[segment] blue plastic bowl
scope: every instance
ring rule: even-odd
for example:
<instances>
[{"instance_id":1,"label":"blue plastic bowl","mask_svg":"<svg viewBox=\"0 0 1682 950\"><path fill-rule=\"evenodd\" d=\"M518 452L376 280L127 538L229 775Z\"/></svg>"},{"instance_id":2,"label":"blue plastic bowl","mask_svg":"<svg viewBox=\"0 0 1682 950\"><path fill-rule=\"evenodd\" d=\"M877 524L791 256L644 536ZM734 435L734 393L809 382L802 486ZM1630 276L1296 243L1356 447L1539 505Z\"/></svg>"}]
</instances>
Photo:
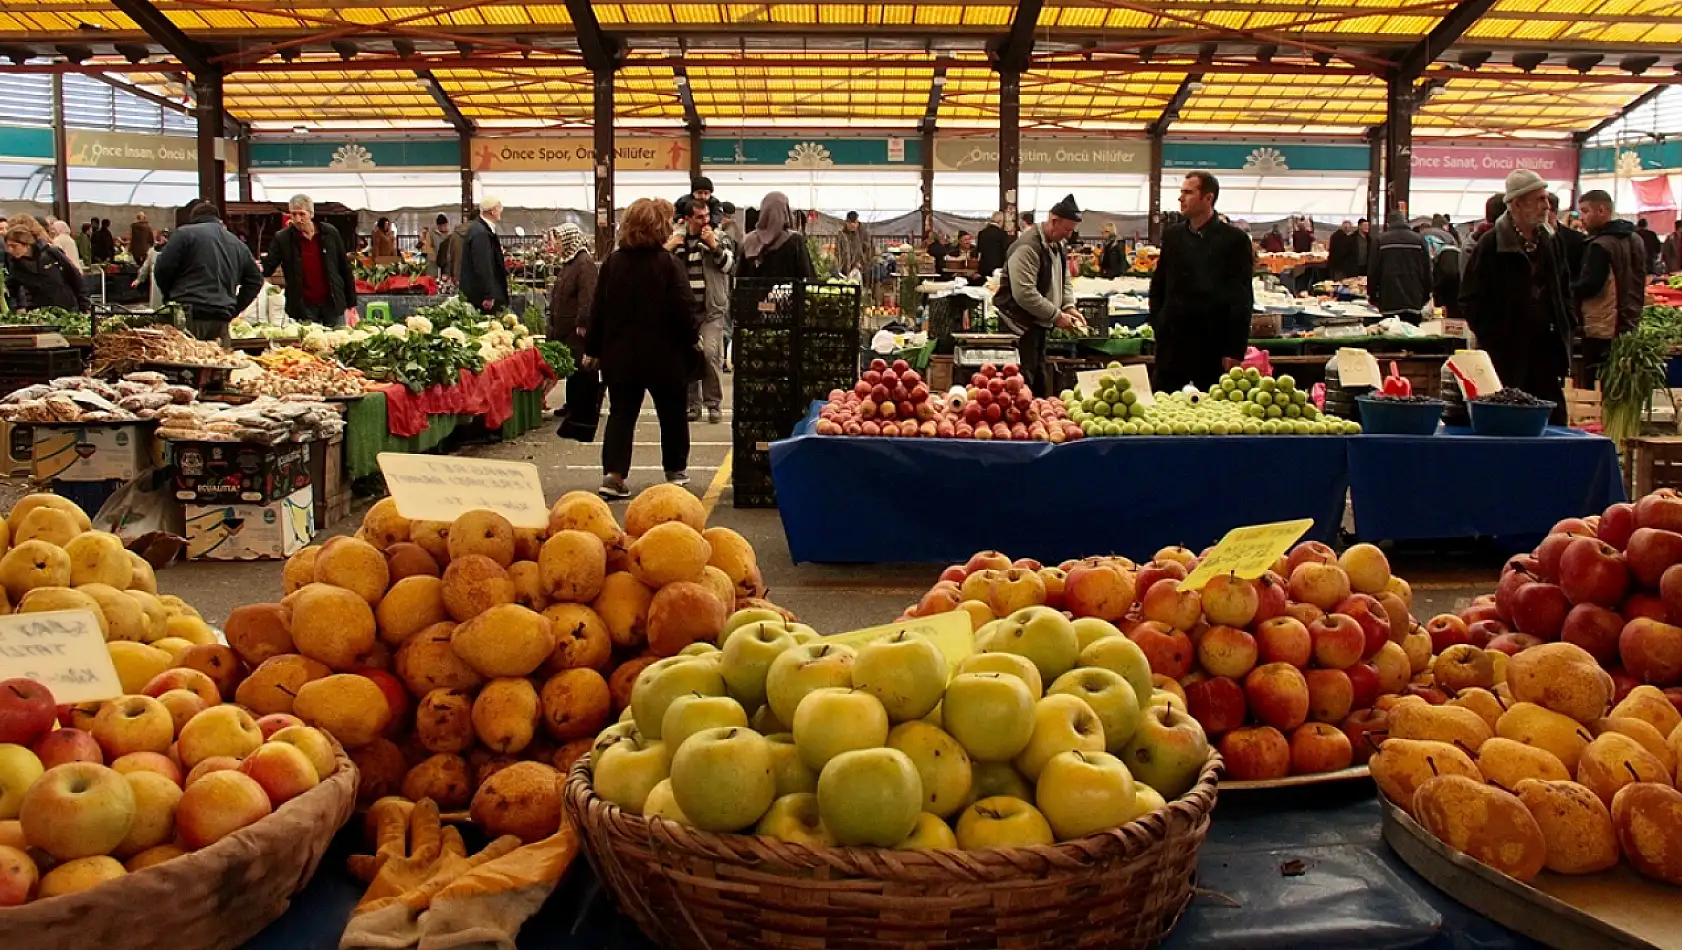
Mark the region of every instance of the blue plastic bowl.
<instances>
[{"instance_id":1,"label":"blue plastic bowl","mask_svg":"<svg viewBox=\"0 0 1682 950\"><path fill-rule=\"evenodd\" d=\"M1535 406L1518 406L1474 400L1468 401L1472 429L1475 434L1485 436L1520 437L1538 437L1544 432L1556 403L1547 401Z\"/></svg>"},{"instance_id":2,"label":"blue plastic bowl","mask_svg":"<svg viewBox=\"0 0 1682 950\"><path fill-rule=\"evenodd\" d=\"M1441 400L1426 402L1399 402L1366 395L1356 396L1364 434L1429 436L1436 434L1446 403Z\"/></svg>"}]
</instances>

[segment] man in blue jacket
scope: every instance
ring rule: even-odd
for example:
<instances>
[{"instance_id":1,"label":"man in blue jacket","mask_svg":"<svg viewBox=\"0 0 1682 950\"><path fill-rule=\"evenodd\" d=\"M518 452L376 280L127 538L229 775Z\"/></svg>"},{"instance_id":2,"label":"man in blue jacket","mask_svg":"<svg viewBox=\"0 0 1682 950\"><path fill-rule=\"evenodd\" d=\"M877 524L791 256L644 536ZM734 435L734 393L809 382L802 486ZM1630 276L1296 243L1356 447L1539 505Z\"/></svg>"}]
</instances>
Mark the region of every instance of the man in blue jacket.
<instances>
[{"instance_id":1,"label":"man in blue jacket","mask_svg":"<svg viewBox=\"0 0 1682 950\"><path fill-rule=\"evenodd\" d=\"M215 203L202 200L192 207L188 224L176 230L154 264L153 277L165 302L181 304L186 311L188 331L198 339L230 344L229 323L255 300L264 282L251 250L224 226Z\"/></svg>"}]
</instances>

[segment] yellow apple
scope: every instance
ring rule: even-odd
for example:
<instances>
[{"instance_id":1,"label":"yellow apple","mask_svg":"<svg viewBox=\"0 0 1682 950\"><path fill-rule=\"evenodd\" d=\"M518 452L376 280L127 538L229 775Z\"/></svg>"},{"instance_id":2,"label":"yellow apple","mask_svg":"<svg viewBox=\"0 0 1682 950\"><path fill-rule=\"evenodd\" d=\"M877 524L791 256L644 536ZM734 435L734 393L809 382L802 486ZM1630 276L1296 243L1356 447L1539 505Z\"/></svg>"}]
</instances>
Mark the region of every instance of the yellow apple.
<instances>
[{"instance_id":1,"label":"yellow apple","mask_svg":"<svg viewBox=\"0 0 1682 950\"><path fill-rule=\"evenodd\" d=\"M908 755L919 775L923 792L922 810L943 819L955 813L968 803L972 785L972 766L968 755L958 741L939 728L926 722L914 721L895 726L888 735L886 745Z\"/></svg>"},{"instance_id":2,"label":"yellow apple","mask_svg":"<svg viewBox=\"0 0 1682 950\"><path fill-rule=\"evenodd\" d=\"M1124 824L1133 812L1136 794L1134 781L1126 767L1117 757L1101 751L1068 751L1055 756L1044 765L1036 785L1036 803L1060 841L1082 837Z\"/></svg>"},{"instance_id":3,"label":"yellow apple","mask_svg":"<svg viewBox=\"0 0 1682 950\"><path fill-rule=\"evenodd\" d=\"M133 752L166 752L174 738L174 720L169 710L158 700L146 695L126 695L105 704L96 716L92 733L108 761Z\"/></svg>"},{"instance_id":4,"label":"yellow apple","mask_svg":"<svg viewBox=\"0 0 1682 950\"><path fill-rule=\"evenodd\" d=\"M1061 752L1076 750L1100 752L1105 751L1105 737L1102 724L1090 706L1076 696L1054 693L1043 698L1035 706L1034 729L1029 742L1013 760L1018 771L1030 781L1037 781L1041 771L1050 759Z\"/></svg>"},{"instance_id":5,"label":"yellow apple","mask_svg":"<svg viewBox=\"0 0 1682 950\"><path fill-rule=\"evenodd\" d=\"M672 792L680 808L696 827L715 832L735 832L751 827L766 813L775 797L776 788L770 747L763 737L742 725L705 729L689 737L673 755L670 774Z\"/></svg>"},{"instance_id":6,"label":"yellow apple","mask_svg":"<svg viewBox=\"0 0 1682 950\"><path fill-rule=\"evenodd\" d=\"M44 774L45 768L35 753L25 746L11 743L2 743L0 747L0 820L16 819L25 796L32 784Z\"/></svg>"},{"instance_id":7,"label":"yellow apple","mask_svg":"<svg viewBox=\"0 0 1682 950\"><path fill-rule=\"evenodd\" d=\"M1052 844L1055 840L1053 831L1043 815L1032 805L1020 799L1002 796L980 800L968 807L962 814L956 826L957 845L964 850L998 847L1010 848Z\"/></svg>"},{"instance_id":8,"label":"yellow apple","mask_svg":"<svg viewBox=\"0 0 1682 950\"><path fill-rule=\"evenodd\" d=\"M799 843L818 848L833 847L838 843L822 821L816 793L800 792L781 796L776 799L754 828L755 833L787 842Z\"/></svg>"},{"instance_id":9,"label":"yellow apple","mask_svg":"<svg viewBox=\"0 0 1682 950\"><path fill-rule=\"evenodd\" d=\"M262 819L271 813L272 807L262 787L251 777L236 770L223 770L204 775L187 786L176 809L176 821L180 839L189 848L196 850L206 847Z\"/></svg>"},{"instance_id":10,"label":"yellow apple","mask_svg":"<svg viewBox=\"0 0 1682 950\"><path fill-rule=\"evenodd\" d=\"M976 653L969 656L959 663L953 674L992 672L1017 676L1027 685L1032 698L1036 701L1042 697L1044 692L1044 683L1037 667L1025 657L1010 653Z\"/></svg>"},{"instance_id":11,"label":"yellow apple","mask_svg":"<svg viewBox=\"0 0 1682 950\"><path fill-rule=\"evenodd\" d=\"M943 653L934 642L923 636L902 630L887 639L870 642L859 649L854 663L853 686L878 698L892 723L899 723L922 718L940 702L948 677L948 666Z\"/></svg>"},{"instance_id":12,"label":"yellow apple","mask_svg":"<svg viewBox=\"0 0 1682 950\"><path fill-rule=\"evenodd\" d=\"M967 673L955 677L948 686L942 702L942 722L945 730L960 742L974 761L1003 761L1011 759L1023 750L1033 736L1035 725L1035 702L1026 684L1018 677L1001 673Z\"/></svg>"},{"instance_id":13,"label":"yellow apple","mask_svg":"<svg viewBox=\"0 0 1682 950\"><path fill-rule=\"evenodd\" d=\"M26 838L31 844L62 861L110 853L126 837L135 818L136 804L131 787L123 775L101 765L75 761L46 771L25 793L19 817Z\"/></svg>"},{"instance_id":14,"label":"yellow apple","mask_svg":"<svg viewBox=\"0 0 1682 950\"><path fill-rule=\"evenodd\" d=\"M740 703L727 696L706 696L691 694L678 697L668 707L662 719L662 739L673 752L674 758L680 752L685 741L702 730L732 726L748 727L748 718Z\"/></svg>"},{"instance_id":15,"label":"yellow apple","mask_svg":"<svg viewBox=\"0 0 1682 950\"><path fill-rule=\"evenodd\" d=\"M772 662L766 678L767 703L779 721L791 724L801 700L809 693L821 688L851 688L856 652L850 647L842 644L815 643L798 645L785 651Z\"/></svg>"},{"instance_id":16,"label":"yellow apple","mask_svg":"<svg viewBox=\"0 0 1682 950\"><path fill-rule=\"evenodd\" d=\"M830 686L811 692L802 699L795 713L792 731L799 754L807 766L820 774L830 760L844 752L883 747L889 731L888 715L881 702L868 692Z\"/></svg>"},{"instance_id":17,"label":"yellow apple","mask_svg":"<svg viewBox=\"0 0 1682 950\"><path fill-rule=\"evenodd\" d=\"M592 758L594 787L598 796L634 814L641 815L647 799L653 788L670 775L671 757L664 743L644 738L634 728L630 736L615 739L603 749L599 742Z\"/></svg>"},{"instance_id":18,"label":"yellow apple","mask_svg":"<svg viewBox=\"0 0 1682 950\"><path fill-rule=\"evenodd\" d=\"M824 767L819 776L817 798L823 823L841 845L861 845L887 848L896 846L910 834L916 826L923 796L920 779L910 758L898 750L886 748L868 748L840 753Z\"/></svg>"},{"instance_id":19,"label":"yellow apple","mask_svg":"<svg viewBox=\"0 0 1682 950\"><path fill-rule=\"evenodd\" d=\"M190 769L205 759L215 756L227 756L241 760L262 745L262 731L248 712L239 706L224 705L210 708L193 717L182 729L177 744L177 751L183 765Z\"/></svg>"},{"instance_id":20,"label":"yellow apple","mask_svg":"<svg viewBox=\"0 0 1682 950\"><path fill-rule=\"evenodd\" d=\"M915 827L909 836L895 847L901 850L953 850L958 848L956 836L950 826L941 818L925 811L919 815Z\"/></svg>"}]
</instances>

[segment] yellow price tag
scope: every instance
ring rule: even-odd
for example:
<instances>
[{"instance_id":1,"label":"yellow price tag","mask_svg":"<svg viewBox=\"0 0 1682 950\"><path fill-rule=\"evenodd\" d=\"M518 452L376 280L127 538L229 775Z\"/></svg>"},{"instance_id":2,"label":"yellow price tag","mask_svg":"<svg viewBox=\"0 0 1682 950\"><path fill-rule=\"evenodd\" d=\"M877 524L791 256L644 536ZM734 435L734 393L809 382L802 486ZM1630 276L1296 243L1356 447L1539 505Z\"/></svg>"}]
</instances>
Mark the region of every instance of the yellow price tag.
<instances>
[{"instance_id":1,"label":"yellow price tag","mask_svg":"<svg viewBox=\"0 0 1682 950\"><path fill-rule=\"evenodd\" d=\"M1268 571L1279 557L1286 553L1313 524L1313 519L1300 519L1291 521L1235 528L1228 532L1209 554L1201 560L1195 570L1177 585L1178 590L1199 590L1213 577L1230 573L1246 579L1258 578Z\"/></svg>"},{"instance_id":2,"label":"yellow price tag","mask_svg":"<svg viewBox=\"0 0 1682 950\"><path fill-rule=\"evenodd\" d=\"M973 626L969 612L958 610L921 618L914 618L900 623L888 624L825 637L824 641L839 643L857 648L871 642L888 638L902 631L919 634L933 641L939 648L946 659L949 670L955 669L959 663L974 652Z\"/></svg>"}]
</instances>

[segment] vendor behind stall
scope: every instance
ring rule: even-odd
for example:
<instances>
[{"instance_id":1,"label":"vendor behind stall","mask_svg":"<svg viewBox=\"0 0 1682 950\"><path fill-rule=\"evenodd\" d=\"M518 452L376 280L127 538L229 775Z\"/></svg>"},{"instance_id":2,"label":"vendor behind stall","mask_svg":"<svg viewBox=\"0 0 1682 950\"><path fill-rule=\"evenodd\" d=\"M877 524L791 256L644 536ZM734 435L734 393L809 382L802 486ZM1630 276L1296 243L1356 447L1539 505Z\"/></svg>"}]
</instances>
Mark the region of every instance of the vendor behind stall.
<instances>
[{"instance_id":1,"label":"vendor behind stall","mask_svg":"<svg viewBox=\"0 0 1682 950\"><path fill-rule=\"evenodd\" d=\"M1049 331L1054 328L1065 329L1082 325L1067 264L1065 241L1074 233L1082 215L1071 194L1054 205L1044 225L1026 228L1011 247L1000 287L994 301L1006 330L1017 337L1021 369L1035 395L1050 393L1046 360L1046 344Z\"/></svg>"},{"instance_id":2,"label":"vendor behind stall","mask_svg":"<svg viewBox=\"0 0 1682 950\"><path fill-rule=\"evenodd\" d=\"M286 313L292 320L334 326L344 326L346 311L357 306L355 283L348 256L336 227L321 228L313 218L314 204L308 196L299 194L289 201L290 224L273 237L262 265L262 274L268 278L278 269L284 274Z\"/></svg>"}]
</instances>

